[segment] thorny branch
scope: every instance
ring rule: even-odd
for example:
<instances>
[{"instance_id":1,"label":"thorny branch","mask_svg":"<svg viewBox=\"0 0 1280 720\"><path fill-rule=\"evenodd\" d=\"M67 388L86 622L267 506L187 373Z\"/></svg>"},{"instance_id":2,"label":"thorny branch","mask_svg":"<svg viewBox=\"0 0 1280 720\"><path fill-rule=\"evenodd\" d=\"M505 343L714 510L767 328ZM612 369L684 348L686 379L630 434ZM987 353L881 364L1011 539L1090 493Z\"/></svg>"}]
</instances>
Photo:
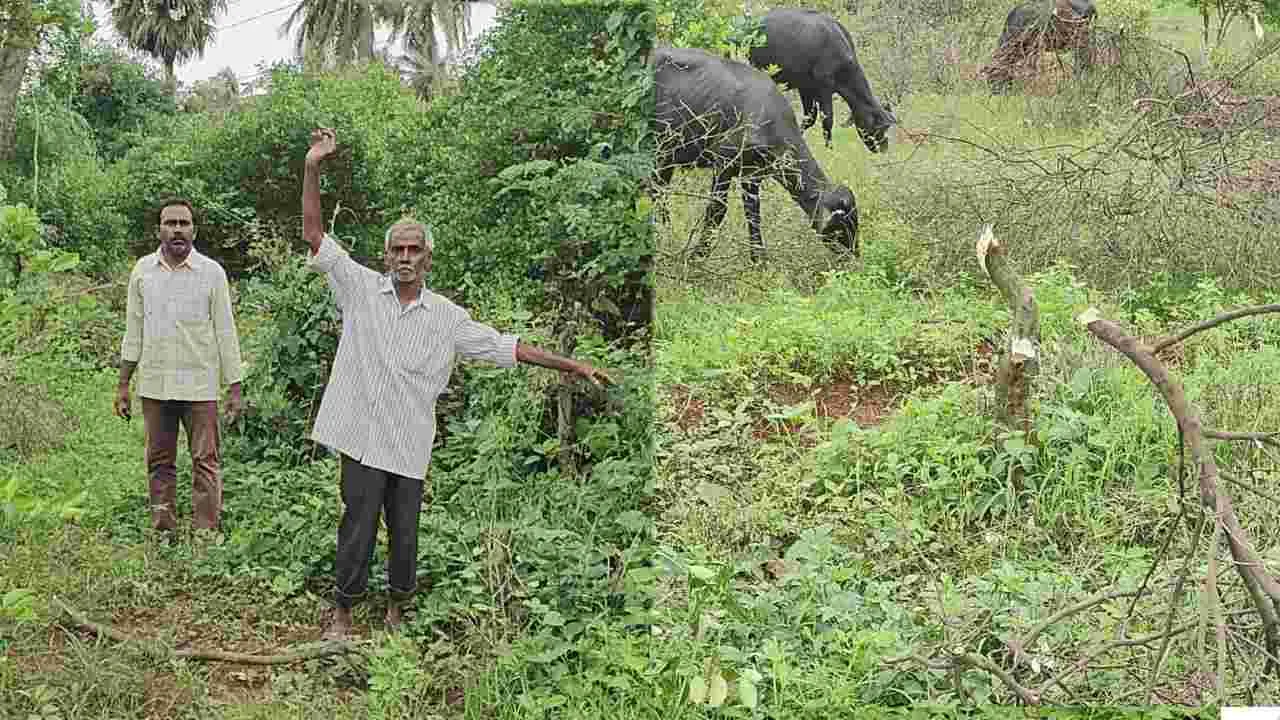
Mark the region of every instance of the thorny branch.
<instances>
[{"instance_id":1,"label":"thorny branch","mask_svg":"<svg viewBox=\"0 0 1280 720\"><path fill-rule=\"evenodd\" d=\"M1028 687L990 658L956 647L933 659L916 653L886 660L888 666L914 663L927 669L945 672L960 695L968 694L961 682L963 669L980 669L994 676L1025 704L1039 705L1054 687L1072 695L1064 680L1075 674L1090 669L1094 660L1110 651L1160 643L1143 691L1148 700L1162 695L1156 687L1160 672L1174 639L1200 626L1199 654L1203 690L1212 690L1220 701L1225 698L1225 675L1230 661L1229 643L1237 631L1228 627L1227 617L1245 614L1258 616L1267 647L1262 651L1268 674L1280 669L1280 584L1267 573L1237 515L1228 492L1218 486L1218 477L1235 482L1219 469L1204 440L1246 441L1276 445L1280 433L1228 431L1204 428L1194 407L1188 402L1181 387L1154 354L1204 330L1238 318L1280 310L1263 307L1238 309L1197 325L1152 347L1145 345L1091 309L1077 318L1093 335L1125 355L1141 369L1161 393L1178 424L1180 443L1189 449L1193 468L1198 468L1199 503L1211 512L1201 515L1193 533L1192 548L1198 547L1201 534L1210 520L1214 523L1208 573L1202 583L1201 619L1178 625L1173 621L1189 577L1193 552L1188 554L1174 580L1173 597L1161 631L1139 638L1125 638L1123 625L1118 639L1100 644L1082 653L1078 659L1055 674L1039 688ZM1021 638L1005 640L1015 669L1026 662L1027 649L1049 628L1074 615L1120 598L1135 598L1145 593L1154 565L1137 590L1105 592L1063 608L1035 625ZM1218 560L1216 550L1225 541L1252 605L1248 610L1228 612L1218 578ZM1211 622L1217 655L1211 662L1203 651L1203 631ZM1173 533L1168 535L1160 556L1168 549Z\"/></svg>"},{"instance_id":2,"label":"thorny branch","mask_svg":"<svg viewBox=\"0 0 1280 720\"><path fill-rule=\"evenodd\" d=\"M174 649L153 641L136 638L107 625L91 621L82 613L74 609L55 596L53 600L72 620L76 626L90 631L100 636L138 649L154 657L169 657L199 661L211 661L255 665L284 665L319 658L352 653L361 655L365 654L354 643L342 641L322 643L316 646L281 654L257 655L217 650L183 649Z\"/></svg>"},{"instance_id":3,"label":"thorny branch","mask_svg":"<svg viewBox=\"0 0 1280 720\"><path fill-rule=\"evenodd\" d=\"M1213 453L1207 450L1205 444L1206 434L1196 410L1187 400L1181 386L1156 357L1152 349L1143 345L1112 322L1101 318L1095 310L1090 309L1077 318L1094 336L1121 352L1143 371L1163 396L1191 453L1193 467L1197 467L1201 504L1213 513L1232 555L1235 567L1250 594L1269 641L1276 637L1276 612L1280 605L1280 583L1268 574L1245 529L1241 526L1229 493L1218 485L1219 471ZM1236 318L1254 314L1236 311ZM1269 651L1274 655L1277 648L1271 647ZM1233 318L1220 319L1219 324Z\"/></svg>"},{"instance_id":4,"label":"thorny branch","mask_svg":"<svg viewBox=\"0 0 1280 720\"><path fill-rule=\"evenodd\" d=\"M1193 326L1171 337L1163 339L1155 344L1151 349L1151 354L1158 355L1162 351L1185 340L1198 333L1237 319L1254 315L1280 312L1280 304L1269 304L1242 308L1221 314L1213 318ZM1219 438L1223 439L1246 439L1244 438Z\"/></svg>"}]
</instances>

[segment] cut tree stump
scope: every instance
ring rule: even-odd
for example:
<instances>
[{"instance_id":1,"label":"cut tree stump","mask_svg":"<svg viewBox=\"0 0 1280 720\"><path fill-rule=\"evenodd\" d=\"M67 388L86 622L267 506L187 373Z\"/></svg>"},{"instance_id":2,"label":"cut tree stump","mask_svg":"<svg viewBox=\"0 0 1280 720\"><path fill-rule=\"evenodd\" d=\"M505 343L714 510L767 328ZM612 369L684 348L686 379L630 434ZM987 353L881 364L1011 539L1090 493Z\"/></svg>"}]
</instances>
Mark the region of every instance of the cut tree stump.
<instances>
[{"instance_id":1,"label":"cut tree stump","mask_svg":"<svg viewBox=\"0 0 1280 720\"><path fill-rule=\"evenodd\" d=\"M1040 336L1038 307L1031 289L1025 286L1005 256L1005 249L993 232L992 225L988 224L982 228L977 245L977 255L984 272L1001 291L1009 305L1013 316L1008 346L1001 359L996 378L997 413L1000 421L1010 427L1030 434L1031 426L1027 405L1030 384L1038 373Z\"/></svg>"}]
</instances>

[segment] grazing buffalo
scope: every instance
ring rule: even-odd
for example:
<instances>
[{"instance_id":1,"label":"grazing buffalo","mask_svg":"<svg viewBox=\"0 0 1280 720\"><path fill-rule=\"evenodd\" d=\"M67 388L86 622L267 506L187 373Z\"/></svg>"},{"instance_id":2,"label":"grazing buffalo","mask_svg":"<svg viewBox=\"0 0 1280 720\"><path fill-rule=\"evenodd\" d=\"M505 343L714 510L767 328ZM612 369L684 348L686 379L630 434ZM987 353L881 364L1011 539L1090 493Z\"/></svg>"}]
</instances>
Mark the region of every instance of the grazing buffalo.
<instances>
[{"instance_id":1,"label":"grazing buffalo","mask_svg":"<svg viewBox=\"0 0 1280 720\"><path fill-rule=\"evenodd\" d=\"M657 48L651 58L656 88L656 106L653 127L659 141L655 189L667 186L677 166L715 168L711 201L695 234L699 236L697 252L705 252L709 245L704 232L721 224L727 211L727 197L731 179L738 177L749 228L752 259L762 261L765 248L760 229L760 184L770 176L784 186L808 217L814 230L838 253L840 245L857 256L858 209L851 189L831 182L811 153L789 103L768 75L744 64L692 48Z\"/></svg>"},{"instance_id":2,"label":"grazing buffalo","mask_svg":"<svg viewBox=\"0 0 1280 720\"><path fill-rule=\"evenodd\" d=\"M982 73L992 85L993 92L1002 93L1016 76L1024 76L1036 72L1042 52L1075 51L1077 72L1090 66L1090 25L1098 14L1093 0L1028 0L1013 8L1008 14L991 63L982 69Z\"/></svg>"},{"instance_id":3,"label":"grazing buffalo","mask_svg":"<svg viewBox=\"0 0 1280 720\"><path fill-rule=\"evenodd\" d=\"M846 29L832 17L813 10L782 8L772 10L762 19L766 44L750 49L748 56L750 64L762 69L774 64L780 68L773 80L799 92L805 117L803 127L805 131L814 124L819 108L824 115L823 128L826 146L831 146L833 118L833 94L839 94L849 106L851 115L845 126L856 125L863 142L871 152L880 152L888 148L887 129L897 122L888 103L882 105L876 98L858 61L852 38Z\"/></svg>"}]
</instances>

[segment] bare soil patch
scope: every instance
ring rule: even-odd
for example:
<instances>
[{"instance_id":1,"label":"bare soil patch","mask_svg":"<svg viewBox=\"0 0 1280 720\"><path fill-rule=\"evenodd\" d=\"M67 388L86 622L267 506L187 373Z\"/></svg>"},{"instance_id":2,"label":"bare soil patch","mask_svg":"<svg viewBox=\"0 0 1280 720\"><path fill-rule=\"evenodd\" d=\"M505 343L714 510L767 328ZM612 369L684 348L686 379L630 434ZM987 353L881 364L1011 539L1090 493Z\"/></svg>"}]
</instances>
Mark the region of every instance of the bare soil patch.
<instances>
[{"instance_id":1,"label":"bare soil patch","mask_svg":"<svg viewBox=\"0 0 1280 720\"><path fill-rule=\"evenodd\" d=\"M831 419L851 419L860 427L871 427L879 425L896 409L898 393L892 388L882 385L860 386L848 380L837 380L830 382L806 386L794 383L779 383L770 385L767 389L768 396L777 404L789 406L812 400L816 416ZM765 440L772 436L785 435L795 436L804 441L818 442L816 434L798 421L777 421L761 417L754 426L753 437L758 440Z\"/></svg>"},{"instance_id":2,"label":"bare soil patch","mask_svg":"<svg viewBox=\"0 0 1280 720\"><path fill-rule=\"evenodd\" d=\"M683 385L674 385L669 390L675 412L675 421L682 431L687 432L701 424L705 411L705 406L702 400L693 397L688 387Z\"/></svg>"},{"instance_id":3,"label":"bare soil patch","mask_svg":"<svg viewBox=\"0 0 1280 720\"><path fill-rule=\"evenodd\" d=\"M194 700L191 690L179 685L172 673L146 670L143 675L144 704L142 709L147 720L155 719L170 718L180 715L182 710L189 708Z\"/></svg>"}]
</instances>

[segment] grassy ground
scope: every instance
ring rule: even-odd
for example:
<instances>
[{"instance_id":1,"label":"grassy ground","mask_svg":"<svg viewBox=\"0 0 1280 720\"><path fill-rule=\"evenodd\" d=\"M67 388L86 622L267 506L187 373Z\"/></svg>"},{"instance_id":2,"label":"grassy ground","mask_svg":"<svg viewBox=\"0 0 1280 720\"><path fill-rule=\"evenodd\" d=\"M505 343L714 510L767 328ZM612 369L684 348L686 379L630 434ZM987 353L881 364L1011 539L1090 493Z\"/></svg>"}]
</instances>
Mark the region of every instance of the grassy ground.
<instances>
[{"instance_id":1,"label":"grassy ground","mask_svg":"<svg viewBox=\"0 0 1280 720\"><path fill-rule=\"evenodd\" d=\"M989 675L967 672L964 690L885 662L910 650L928 657L956 644L1012 669L1007 643L1064 607L1096 593L1137 588L1158 558L1152 589L1136 604L1129 633L1158 635L1171 601L1179 622L1192 622L1203 605L1195 591L1170 598L1178 563L1161 557L1164 539L1193 542L1178 520L1177 433L1155 389L1126 359L1090 338L1074 317L1093 305L1141 337L1157 337L1235 305L1274 300L1276 228L1161 190L1136 198L1131 183L1158 188L1150 163L1113 151L1133 119L1116 72L1080 89L1064 82L997 99L963 78L946 94L923 87L894 103L903 126L885 156L867 154L852 128L837 128L833 149L823 148L816 126L806 140L829 175L854 189L862 212L864 259L850 264L833 256L808 232L802 214L778 186L765 191L763 233L772 255L766 268L752 268L746 259L746 223L736 193L710 261L687 264L682 254L711 182L708 173L685 173L673 186L673 221L658 237L666 259L659 305L659 380L663 400L662 529L668 544L705 553L703 562L755 573L760 586L719 602L754 610L778 589L806 585L818 628L828 621L839 650L818 639L789 646L790 656L820 687L853 688L874 703L967 698L1010 703L1010 689ZM1261 321L1193 341L1174 367L1211 426L1276 427L1277 323ZM992 222L1040 303L1043 349L1033 402L1039 446L1004 445L993 416L993 349L1004 347L1010 311L975 262L973 241L984 222ZM1212 703L1202 670L1215 642L1188 631L1172 641L1167 659L1154 671L1156 643L1095 661L1095 671L1072 677L1055 702L1188 704ZM1012 679L1040 689L1103 638L1112 637L1129 605L1112 603L1054 622L1053 639L1039 633L1032 667L1012 670ZM1280 568L1279 537L1270 502L1247 484L1231 487L1272 570ZM1178 10L1155 18L1155 36L1194 49L1198 16ZM1224 680L1230 698L1242 703L1280 695L1274 681L1258 686L1252 670ZM1261 468L1259 478L1275 479L1275 457L1218 448L1220 462ZM1260 659L1255 624L1230 629L1232 652ZM1243 159L1275 156L1269 140L1255 136L1229 149ZM1191 562L1193 579L1208 569L1203 538ZM1246 600L1236 578L1223 576L1235 610ZM1135 213L1114 213L1116 201L1134 201ZM1227 45L1238 50L1252 40L1235 32ZM1007 472L1015 463L1026 473L1019 485ZM727 621L718 627L722 637L739 630Z\"/></svg>"},{"instance_id":2,"label":"grassy ground","mask_svg":"<svg viewBox=\"0 0 1280 720\"><path fill-rule=\"evenodd\" d=\"M864 223L864 260L847 267L817 243L784 193L771 186L763 200L771 265L749 270L737 195L711 261L691 266L677 252L701 206L685 202L659 236L663 254L658 321L659 450L652 524L630 512L603 520L636 527L633 551L647 557L619 581L647 594L643 608L555 608L529 601L503 606L527 567L501 552L566 554L560 576L535 578L572 587L594 583L604 549L559 526L466 500L443 500L429 510L423 536L451 542L423 549L437 588L423 595L406 640L380 634L380 603L364 605L357 616L366 655L271 667L158 658L72 628L54 596L101 622L169 645L265 653L318 640L339 505L331 459L283 472L266 462L226 466L226 534L160 545L147 532L141 425L109 416L114 373L25 363L11 386L64 410L73 429L63 445L0 463L0 717L123 718L540 717L958 717L957 701L1013 702L1008 687L983 670L955 676L891 659L959 646L988 658L1024 686L1039 688L1117 630L1129 607L1115 601L1054 623L1016 662L1004 642L1088 594L1138 586L1168 536L1178 540L1127 623L1130 637L1157 634L1173 606L1177 625L1197 620L1207 559L1201 537L1185 594L1170 601L1169 590L1192 538L1177 519L1176 433L1152 386L1120 356L1088 338L1073 318L1090 305L1148 338L1246 301L1267 301L1280 236L1262 226L1236 237L1213 210L1174 217L1171 245L1153 244L1148 230L1170 221L1159 207L1123 216L1106 203L1141 164L1118 160L1093 194L1047 184L1016 194L1026 162L981 163L973 147L937 137L917 145L899 133L886 156L869 156L850 128L837 128L834 148L823 148L816 127L806 137L828 173L856 189ZM916 89L897 105L906 129L1009 148L1094 148L1125 122L1114 106L1087 112L1060 94L991 98L980 86L959 84L953 92ZM1280 324L1254 319L1196 338L1173 365L1212 427L1252 430L1280 427ZM991 220L1034 290L1042 313L1043 361L1033 397L1039 446L1006 445L991 421L991 375L1009 323L1008 309L977 271L972 241ZM1217 652L1211 626L1178 634L1159 673L1152 674L1156 643L1113 650L1085 674L1067 676L1055 702L1196 707L1215 702L1200 670ZM1272 572L1280 572L1280 527L1266 485L1275 479L1272 457L1224 445L1219 460L1253 468L1252 490L1232 485L1245 524ZM1234 704L1280 696L1276 683L1250 686L1259 661L1257 619L1232 615L1226 687ZM1156 34L1193 44L1199 18L1180 10L1156 18ZM548 494L530 490L526 515L581 515L574 505L546 508ZM1231 613L1246 606L1242 590L1221 560L1223 600ZM180 510L189 517L189 459L180 452ZM679 175L677 190L704 194L709 176ZM1119 717L1046 710L1046 717ZM474 562L457 573L452 558L470 553ZM1015 462L1024 468L1021 488L1009 481ZM495 529L524 533L495 541Z\"/></svg>"}]
</instances>

